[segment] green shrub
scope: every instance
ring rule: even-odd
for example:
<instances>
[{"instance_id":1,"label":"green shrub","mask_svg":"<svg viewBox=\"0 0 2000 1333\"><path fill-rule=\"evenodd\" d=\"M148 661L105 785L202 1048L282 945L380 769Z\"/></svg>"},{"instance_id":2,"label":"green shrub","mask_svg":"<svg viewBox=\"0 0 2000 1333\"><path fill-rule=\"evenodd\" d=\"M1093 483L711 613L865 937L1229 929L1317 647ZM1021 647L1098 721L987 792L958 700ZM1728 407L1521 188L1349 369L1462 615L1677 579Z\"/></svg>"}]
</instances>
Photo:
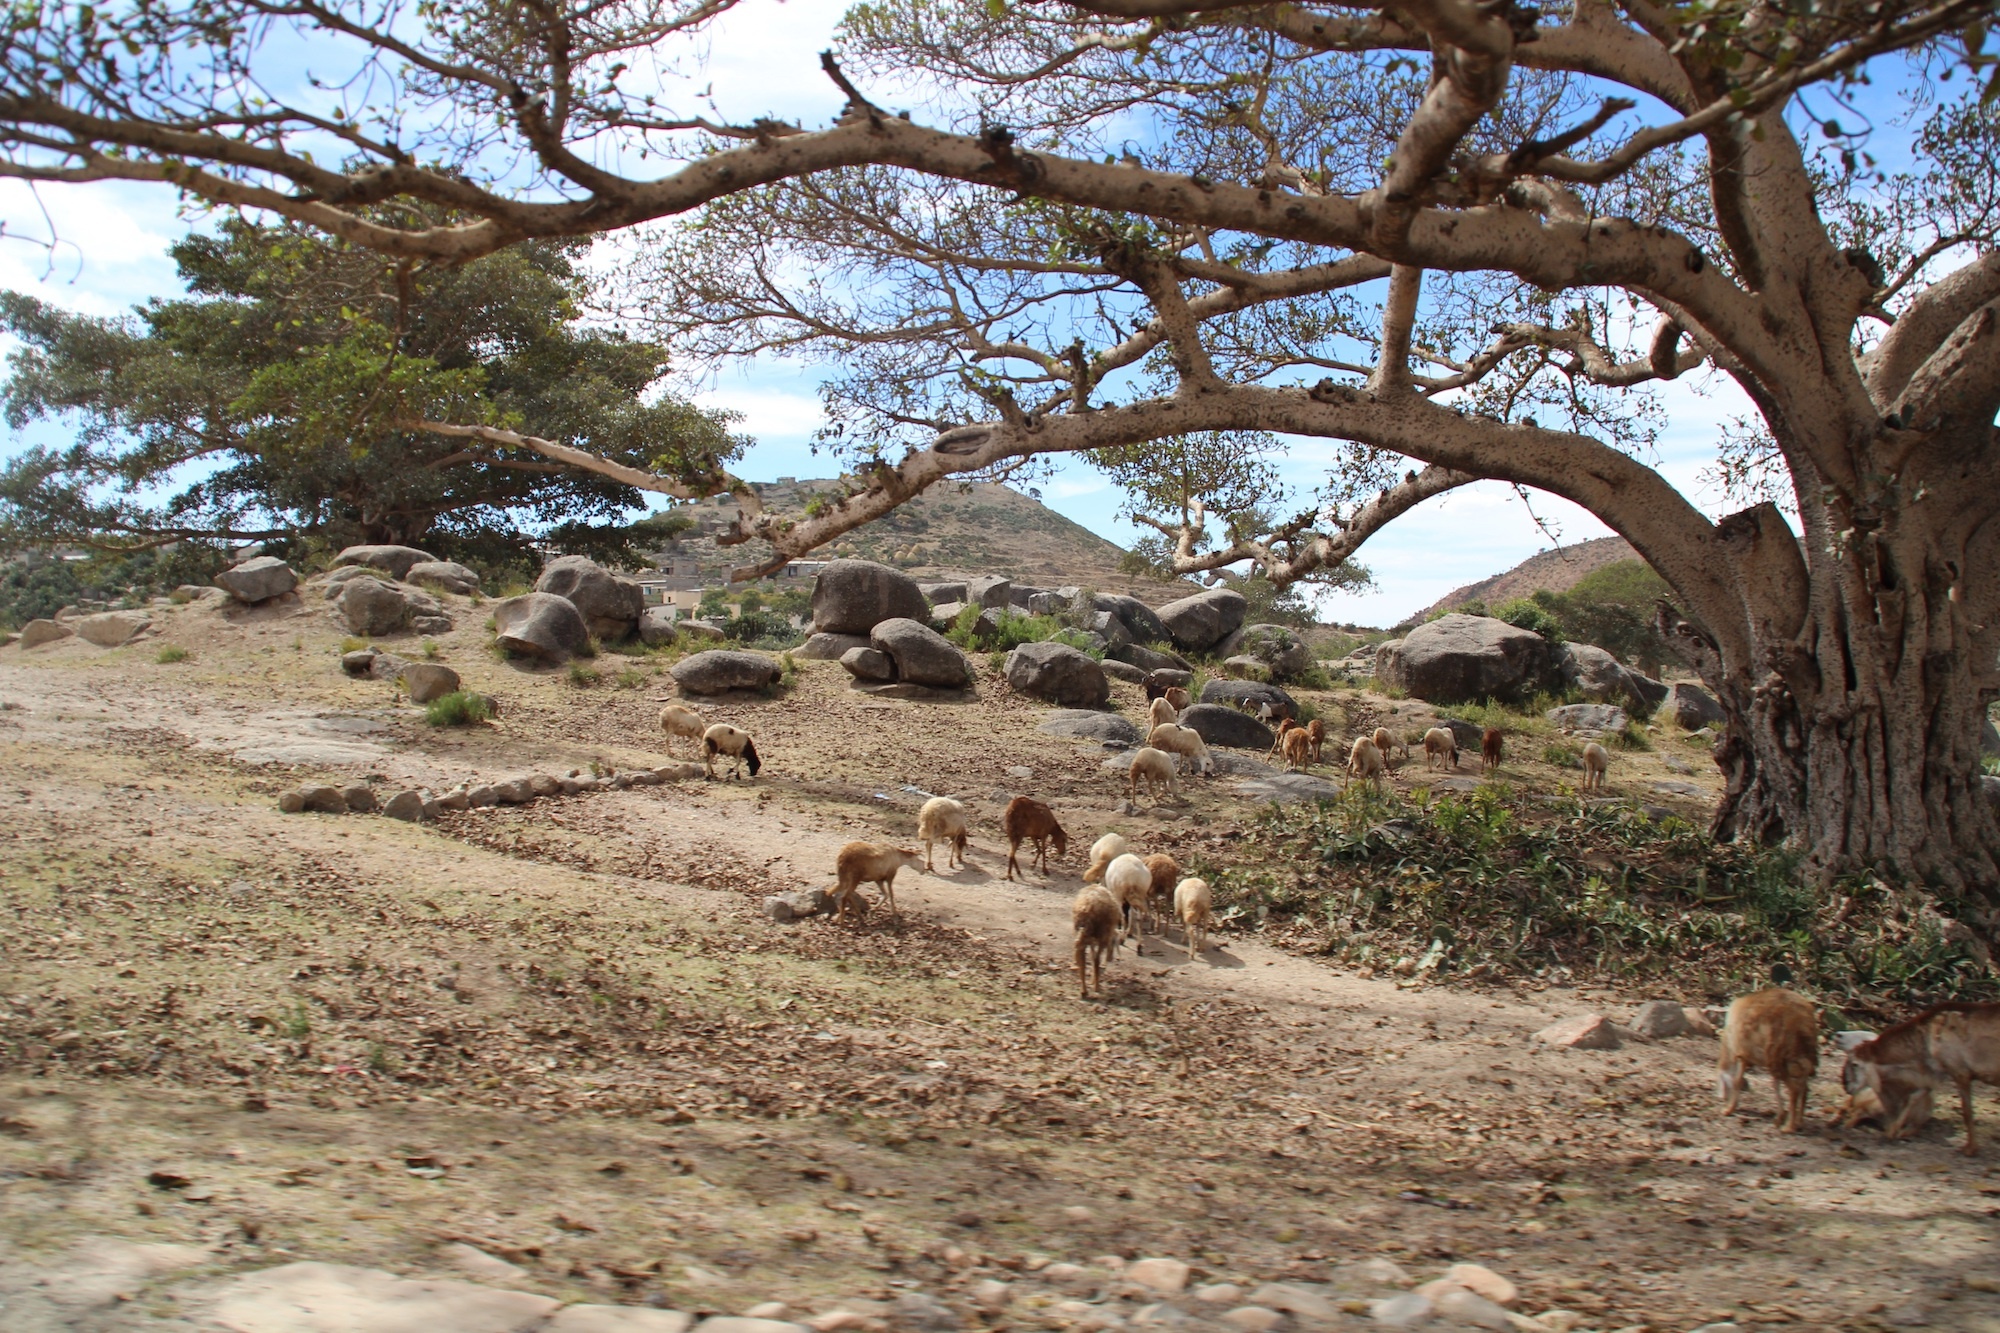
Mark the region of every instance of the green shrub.
<instances>
[{"instance_id":1,"label":"green shrub","mask_svg":"<svg viewBox=\"0 0 2000 1333\"><path fill-rule=\"evenodd\" d=\"M458 690L435 700L425 706L425 722L434 727L450 727L470 725L488 720L491 716L490 702L482 695Z\"/></svg>"},{"instance_id":2,"label":"green shrub","mask_svg":"<svg viewBox=\"0 0 2000 1333\"><path fill-rule=\"evenodd\" d=\"M628 690L640 688L648 682L649 678L648 673L637 669L630 668L620 671L616 678L616 682L619 688Z\"/></svg>"},{"instance_id":3,"label":"green shrub","mask_svg":"<svg viewBox=\"0 0 2000 1333\"><path fill-rule=\"evenodd\" d=\"M422 656L427 660L436 660L441 654L440 646L434 641L426 640L421 645Z\"/></svg>"},{"instance_id":4,"label":"green shrub","mask_svg":"<svg viewBox=\"0 0 2000 1333\"><path fill-rule=\"evenodd\" d=\"M186 649L176 645L168 644L160 646L155 661L160 664L169 664L176 663L186 660L190 654Z\"/></svg>"},{"instance_id":5,"label":"green shrub","mask_svg":"<svg viewBox=\"0 0 2000 1333\"><path fill-rule=\"evenodd\" d=\"M339 651L343 654L360 651L368 647L368 640L352 636L342 638Z\"/></svg>"},{"instance_id":6,"label":"green shrub","mask_svg":"<svg viewBox=\"0 0 2000 1333\"><path fill-rule=\"evenodd\" d=\"M1494 613L1497 618L1511 625L1538 634L1554 645L1561 645L1565 640L1559 616L1532 598L1519 598L1504 604Z\"/></svg>"},{"instance_id":7,"label":"green shrub","mask_svg":"<svg viewBox=\"0 0 2000 1333\"><path fill-rule=\"evenodd\" d=\"M964 650L992 649L1004 652L1025 643L1056 640L1082 648L1088 641L1083 634L1052 616L1032 616L1006 609L996 609L995 627L991 632L979 633L979 620L986 608L968 605L959 613L945 637Z\"/></svg>"},{"instance_id":8,"label":"green shrub","mask_svg":"<svg viewBox=\"0 0 2000 1333\"><path fill-rule=\"evenodd\" d=\"M568 669L567 676L570 683L575 686L587 688L602 683L604 675L594 667L579 663L571 663Z\"/></svg>"},{"instance_id":9,"label":"green shrub","mask_svg":"<svg viewBox=\"0 0 2000 1333\"><path fill-rule=\"evenodd\" d=\"M1578 748L1566 743L1555 743L1544 746L1541 755L1543 762L1558 768L1580 768L1580 752Z\"/></svg>"}]
</instances>

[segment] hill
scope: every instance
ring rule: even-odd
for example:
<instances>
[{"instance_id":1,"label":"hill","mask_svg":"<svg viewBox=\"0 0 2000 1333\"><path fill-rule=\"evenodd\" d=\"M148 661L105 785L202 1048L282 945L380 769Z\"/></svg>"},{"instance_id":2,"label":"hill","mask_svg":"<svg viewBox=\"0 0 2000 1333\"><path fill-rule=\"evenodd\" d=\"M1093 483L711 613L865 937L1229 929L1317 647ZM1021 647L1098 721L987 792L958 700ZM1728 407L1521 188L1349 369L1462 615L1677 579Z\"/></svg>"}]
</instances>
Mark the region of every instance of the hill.
<instances>
[{"instance_id":1,"label":"hill","mask_svg":"<svg viewBox=\"0 0 2000 1333\"><path fill-rule=\"evenodd\" d=\"M1421 623L1435 613L1478 600L1490 607L1540 591L1567 592L1588 575L1601 568L1621 561L1641 559L1637 551L1623 538L1615 536L1585 541L1540 553L1509 570L1459 588L1407 618L1405 624Z\"/></svg>"}]
</instances>

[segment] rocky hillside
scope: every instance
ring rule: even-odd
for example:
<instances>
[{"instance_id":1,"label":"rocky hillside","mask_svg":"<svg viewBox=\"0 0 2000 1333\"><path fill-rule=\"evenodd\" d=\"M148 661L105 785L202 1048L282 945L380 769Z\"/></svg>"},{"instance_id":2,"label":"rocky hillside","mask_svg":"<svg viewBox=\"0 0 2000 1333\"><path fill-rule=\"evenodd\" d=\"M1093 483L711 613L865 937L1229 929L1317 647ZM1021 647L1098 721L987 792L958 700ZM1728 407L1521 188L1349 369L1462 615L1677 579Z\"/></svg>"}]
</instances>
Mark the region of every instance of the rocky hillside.
<instances>
[{"instance_id":1,"label":"rocky hillside","mask_svg":"<svg viewBox=\"0 0 2000 1333\"><path fill-rule=\"evenodd\" d=\"M819 558L858 557L893 565L922 580L947 580L995 572L1041 586L1077 585L1138 595L1153 603L1193 590L1153 579L1136 578L1119 570L1124 549L1011 487L995 483L941 486L814 555ZM707 528L680 540L678 553L695 557L705 575L746 563L770 549L760 542L744 547L718 548L711 535L726 510L713 501L685 509ZM763 485L760 496L768 508L781 511L801 510L815 494L831 494L837 484L825 479Z\"/></svg>"},{"instance_id":2,"label":"rocky hillside","mask_svg":"<svg viewBox=\"0 0 2000 1333\"><path fill-rule=\"evenodd\" d=\"M1621 537L1614 536L1580 542L1538 554L1507 571L1457 589L1431 605L1414 613L1404 623L1420 623L1437 611L1452 609L1476 599L1491 607L1540 591L1567 592L1586 576L1607 565L1640 558L1635 549Z\"/></svg>"}]
</instances>

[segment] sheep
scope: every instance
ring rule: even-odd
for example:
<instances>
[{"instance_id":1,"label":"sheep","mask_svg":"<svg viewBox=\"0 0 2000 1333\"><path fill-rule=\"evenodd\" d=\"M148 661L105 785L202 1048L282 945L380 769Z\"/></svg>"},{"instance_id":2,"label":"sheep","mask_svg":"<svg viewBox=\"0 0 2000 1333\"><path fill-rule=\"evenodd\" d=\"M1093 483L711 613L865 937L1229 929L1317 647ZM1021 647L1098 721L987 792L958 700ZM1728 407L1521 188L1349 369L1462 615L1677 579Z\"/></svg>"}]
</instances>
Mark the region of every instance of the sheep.
<instances>
[{"instance_id":1,"label":"sheep","mask_svg":"<svg viewBox=\"0 0 2000 1333\"><path fill-rule=\"evenodd\" d=\"M1348 769L1350 780L1359 779L1379 784L1380 777L1386 770L1386 765L1381 751L1369 736L1356 738L1350 750Z\"/></svg>"},{"instance_id":2,"label":"sheep","mask_svg":"<svg viewBox=\"0 0 2000 1333\"><path fill-rule=\"evenodd\" d=\"M925 870L934 870L932 855L934 841L945 841L948 845L948 868L964 865L964 853L968 840L968 823L965 808L960 802L946 797L933 797L922 806L919 814L917 836L925 848Z\"/></svg>"},{"instance_id":3,"label":"sheep","mask_svg":"<svg viewBox=\"0 0 2000 1333\"><path fill-rule=\"evenodd\" d=\"M1118 944L1119 908L1113 896L1101 886L1089 885L1080 890L1073 901L1074 960L1079 979L1080 998L1087 1000L1090 994L1090 976L1086 966L1094 967L1098 991L1102 993L1102 970L1107 959L1115 959Z\"/></svg>"},{"instance_id":4,"label":"sheep","mask_svg":"<svg viewBox=\"0 0 2000 1333\"><path fill-rule=\"evenodd\" d=\"M1763 1068L1771 1074L1780 1096L1777 1124L1778 1132L1797 1132L1802 1123L1809 1082L1817 1068L1819 1015L1812 1001L1801 995L1776 987L1736 998L1729 1007L1720 1038L1717 1087L1724 1101L1724 1115L1734 1115L1750 1069Z\"/></svg>"},{"instance_id":5,"label":"sheep","mask_svg":"<svg viewBox=\"0 0 2000 1333\"><path fill-rule=\"evenodd\" d=\"M1190 728L1171 724L1153 727L1146 742L1153 748L1179 755L1187 759L1200 772L1205 774L1212 770L1213 761L1205 743L1199 734Z\"/></svg>"},{"instance_id":6,"label":"sheep","mask_svg":"<svg viewBox=\"0 0 2000 1333\"><path fill-rule=\"evenodd\" d=\"M1082 877L1085 883L1101 882L1104 873L1110 862L1130 850L1128 842L1122 835L1112 832L1101 836L1092 846L1090 863Z\"/></svg>"},{"instance_id":7,"label":"sheep","mask_svg":"<svg viewBox=\"0 0 2000 1333\"><path fill-rule=\"evenodd\" d=\"M1488 772L1497 772L1502 762L1503 733L1498 727L1487 727L1482 734L1482 754L1483 768Z\"/></svg>"},{"instance_id":8,"label":"sheep","mask_svg":"<svg viewBox=\"0 0 2000 1333\"><path fill-rule=\"evenodd\" d=\"M1181 868L1173 856L1163 853L1155 853L1143 858L1152 876L1148 897L1148 918L1157 926L1160 906L1171 908L1174 887L1181 876Z\"/></svg>"},{"instance_id":9,"label":"sheep","mask_svg":"<svg viewBox=\"0 0 2000 1333\"><path fill-rule=\"evenodd\" d=\"M1600 744L1591 741L1584 748L1581 755L1581 762L1584 773L1583 787L1585 791L1603 789L1609 761L1608 751Z\"/></svg>"},{"instance_id":10,"label":"sheep","mask_svg":"<svg viewBox=\"0 0 2000 1333\"><path fill-rule=\"evenodd\" d=\"M1175 686L1167 689L1161 697L1173 705L1178 712L1185 712L1193 703L1192 697L1186 688Z\"/></svg>"},{"instance_id":11,"label":"sheep","mask_svg":"<svg viewBox=\"0 0 2000 1333\"><path fill-rule=\"evenodd\" d=\"M1163 698L1155 698L1149 706L1149 728L1165 724L1174 724L1178 722L1179 712L1170 702Z\"/></svg>"},{"instance_id":12,"label":"sheep","mask_svg":"<svg viewBox=\"0 0 2000 1333\"><path fill-rule=\"evenodd\" d=\"M1181 881L1173 893L1173 911L1183 926L1189 961L1206 948L1206 937L1211 927L1213 918L1211 890L1206 881L1199 878L1189 878Z\"/></svg>"},{"instance_id":13,"label":"sheep","mask_svg":"<svg viewBox=\"0 0 2000 1333\"><path fill-rule=\"evenodd\" d=\"M1304 728L1292 727L1280 734L1280 742L1286 767L1296 770L1308 767L1310 760L1311 746L1308 733Z\"/></svg>"},{"instance_id":14,"label":"sheep","mask_svg":"<svg viewBox=\"0 0 2000 1333\"><path fill-rule=\"evenodd\" d=\"M675 738L685 738L699 749L709 723L697 712L680 704L670 704L659 713L659 724L668 739L670 752Z\"/></svg>"},{"instance_id":15,"label":"sheep","mask_svg":"<svg viewBox=\"0 0 2000 1333\"><path fill-rule=\"evenodd\" d=\"M1119 904L1124 916L1124 938L1136 937L1138 918L1148 914L1152 874L1145 861L1135 854L1127 852L1112 860L1104 872L1103 885ZM1135 950L1143 955L1143 945L1135 938Z\"/></svg>"},{"instance_id":16,"label":"sheep","mask_svg":"<svg viewBox=\"0 0 2000 1333\"><path fill-rule=\"evenodd\" d=\"M754 779L760 770L761 762L749 733L730 724L718 723L707 727L702 734L707 778L715 778L714 764L718 754L730 756L734 761L730 772L733 779L747 763L749 776Z\"/></svg>"},{"instance_id":17,"label":"sheep","mask_svg":"<svg viewBox=\"0 0 2000 1333\"><path fill-rule=\"evenodd\" d=\"M1054 813L1048 806L1025 796L1016 796L1003 812L1002 827L1010 845L1005 879L1014 880L1018 849L1023 840L1033 840L1037 850L1037 868L1047 874L1047 842L1054 841L1057 858L1067 856L1068 836L1056 820Z\"/></svg>"},{"instance_id":18,"label":"sheep","mask_svg":"<svg viewBox=\"0 0 2000 1333\"><path fill-rule=\"evenodd\" d=\"M1382 756L1386 767L1390 760L1396 742L1394 736L1386 726L1378 726L1371 738L1373 743ZM1405 751L1407 757L1407 745Z\"/></svg>"},{"instance_id":19,"label":"sheep","mask_svg":"<svg viewBox=\"0 0 2000 1333\"><path fill-rule=\"evenodd\" d=\"M1326 733L1325 725L1320 719L1314 718L1306 725L1306 732L1311 754L1312 764L1321 763L1321 755Z\"/></svg>"},{"instance_id":20,"label":"sheep","mask_svg":"<svg viewBox=\"0 0 2000 1333\"><path fill-rule=\"evenodd\" d=\"M842 846L836 858L837 885L834 894L836 902L836 922L845 919L851 906L858 901L859 887L863 882L881 884L892 912L899 916L893 893L893 880L899 869L916 868L921 856L914 848L902 848L854 840Z\"/></svg>"},{"instance_id":21,"label":"sheep","mask_svg":"<svg viewBox=\"0 0 2000 1333\"><path fill-rule=\"evenodd\" d=\"M1168 796L1177 797L1179 793L1173 758L1164 752L1150 747L1143 747L1134 753L1128 772L1128 797L1136 801L1139 782L1143 778L1146 782L1150 793L1157 802L1163 787Z\"/></svg>"},{"instance_id":22,"label":"sheep","mask_svg":"<svg viewBox=\"0 0 2000 1333\"><path fill-rule=\"evenodd\" d=\"M1423 743L1426 752L1427 766L1437 767L1448 758L1449 766L1455 772L1459 763L1459 752L1454 732L1444 727L1433 727L1424 734Z\"/></svg>"}]
</instances>

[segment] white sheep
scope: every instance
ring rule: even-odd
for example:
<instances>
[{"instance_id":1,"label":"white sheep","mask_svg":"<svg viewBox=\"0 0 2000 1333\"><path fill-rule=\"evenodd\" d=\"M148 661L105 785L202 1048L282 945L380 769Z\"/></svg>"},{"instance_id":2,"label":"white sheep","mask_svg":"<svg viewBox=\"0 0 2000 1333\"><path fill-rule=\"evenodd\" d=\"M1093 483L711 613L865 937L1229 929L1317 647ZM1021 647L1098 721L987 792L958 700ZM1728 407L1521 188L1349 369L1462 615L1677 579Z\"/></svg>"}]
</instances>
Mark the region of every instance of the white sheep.
<instances>
[{"instance_id":1,"label":"white sheep","mask_svg":"<svg viewBox=\"0 0 2000 1333\"><path fill-rule=\"evenodd\" d=\"M1581 762L1584 773L1583 790L1602 790L1609 764L1609 753L1603 746L1592 741L1583 748Z\"/></svg>"},{"instance_id":2,"label":"white sheep","mask_svg":"<svg viewBox=\"0 0 2000 1333\"><path fill-rule=\"evenodd\" d=\"M1355 740L1350 750L1348 769L1350 782L1357 779L1377 784L1386 770L1386 764L1381 751L1371 737L1363 736Z\"/></svg>"},{"instance_id":3,"label":"white sheep","mask_svg":"<svg viewBox=\"0 0 2000 1333\"><path fill-rule=\"evenodd\" d=\"M719 723L707 727L702 735L707 775L711 779L715 777L714 763L718 754L729 756L735 761L730 772L733 779L747 764L749 776L754 779L761 767L761 760L756 751L751 735L746 731L726 723Z\"/></svg>"},{"instance_id":4,"label":"white sheep","mask_svg":"<svg viewBox=\"0 0 2000 1333\"><path fill-rule=\"evenodd\" d=\"M679 704L670 704L662 710L659 716L659 724L668 739L670 752L672 740L685 737L698 750L701 746L701 742L709 724L698 712Z\"/></svg>"},{"instance_id":5,"label":"white sheep","mask_svg":"<svg viewBox=\"0 0 2000 1333\"><path fill-rule=\"evenodd\" d=\"M1100 882L1108 865L1119 856L1126 854L1130 849L1128 842L1123 836L1114 832L1103 835L1093 844L1089 865L1082 877L1085 883Z\"/></svg>"},{"instance_id":6,"label":"white sheep","mask_svg":"<svg viewBox=\"0 0 2000 1333\"><path fill-rule=\"evenodd\" d=\"M964 865L964 851L969 839L967 814L961 802L945 797L934 797L924 803L919 812L917 836L925 847L925 870L933 870L933 843L942 840L948 844L948 868Z\"/></svg>"},{"instance_id":7,"label":"white sheep","mask_svg":"<svg viewBox=\"0 0 2000 1333\"><path fill-rule=\"evenodd\" d=\"M1206 774L1212 770L1213 760L1205 743L1199 734L1190 728L1173 724L1153 726L1146 743L1153 748L1182 756L1200 772Z\"/></svg>"},{"instance_id":8,"label":"white sheep","mask_svg":"<svg viewBox=\"0 0 2000 1333\"><path fill-rule=\"evenodd\" d=\"M1173 758L1165 752L1149 747L1143 747L1134 753L1128 772L1128 796L1136 801L1138 785L1142 778L1146 781L1150 793L1157 802L1164 787L1167 795L1175 798L1179 795Z\"/></svg>"},{"instance_id":9,"label":"white sheep","mask_svg":"<svg viewBox=\"0 0 2000 1333\"><path fill-rule=\"evenodd\" d=\"M1124 916L1124 938L1134 938L1137 933L1139 920L1150 913L1149 899L1153 878L1151 869L1141 857L1129 852L1114 859L1104 871L1103 885L1119 903ZM1135 938L1135 951L1143 955L1143 944Z\"/></svg>"},{"instance_id":10,"label":"white sheep","mask_svg":"<svg viewBox=\"0 0 2000 1333\"><path fill-rule=\"evenodd\" d=\"M1213 921L1212 893L1206 881L1199 878L1189 878L1181 881L1174 891L1174 913L1183 926L1190 962L1206 947L1206 938Z\"/></svg>"},{"instance_id":11,"label":"white sheep","mask_svg":"<svg viewBox=\"0 0 2000 1333\"><path fill-rule=\"evenodd\" d=\"M1169 700L1163 697L1152 700L1149 711L1149 729L1160 725L1175 724L1179 719L1179 712Z\"/></svg>"},{"instance_id":12,"label":"white sheep","mask_svg":"<svg viewBox=\"0 0 2000 1333\"><path fill-rule=\"evenodd\" d=\"M1385 726L1379 726L1374 732L1371 739L1383 757L1386 766L1390 760L1395 744L1395 738L1389 729ZM1407 745L1405 751L1407 757Z\"/></svg>"},{"instance_id":13,"label":"white sheep","mask_svg":"<svg viewBox=\"0 0 2000 1333\"><path fill-rule=\"evenodd\" d=\"M1455 771L1459 762L1459 752L1455 735L1449 728L1433 727L1426 732L1423 740L1428 766L1437 767L1447 760L1450 768Z\"/></svg>"}]
</instances>

